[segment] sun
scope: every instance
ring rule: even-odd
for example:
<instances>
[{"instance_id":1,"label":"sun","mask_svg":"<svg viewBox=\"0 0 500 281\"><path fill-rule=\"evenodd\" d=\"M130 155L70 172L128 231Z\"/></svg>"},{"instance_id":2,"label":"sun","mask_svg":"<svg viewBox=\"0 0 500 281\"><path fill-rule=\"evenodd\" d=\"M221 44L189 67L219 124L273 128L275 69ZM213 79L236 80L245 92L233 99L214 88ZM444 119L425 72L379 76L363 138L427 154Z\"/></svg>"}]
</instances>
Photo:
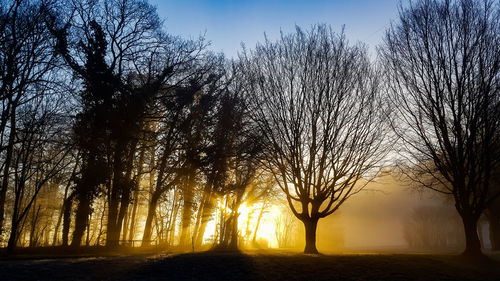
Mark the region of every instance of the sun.
<instances>
[{"instance_id":1,"label":"sun","mask_svg":"<svg viewBox=\"0 0 500 281\"><path fill-rule=\"evenodd\" d=\"M259 216L262 209L262 203L258 203L250 205L243 203L238 209L239 217L238 224L238 228L241 233L248 228L252 230L252 235L254 235L255 230L257 230L256 239L262 241L267 241L267 247L274 248L278 247L276 236L276 232L275 222L276 218L281 215L282 211L278 206L272 205L264 209L259 222Z\"/></svg>"},{"instance_id":2,"label":"sun","mask_svg":"<svg viewBox=\"0 0 500 281\"><path fill-rule=\"evenodd\" d=\"M270 248L277 248L278 246L276 235L276 220L284 211L279 207L274 205L268 206L264 206L264 210L262 210L262 203L249 204L245 202L238 207L238 229L240 237L246 242L252 241L255 234L256 241L267 244L262 246L266 246ZM204 242L209 243L211 242L216 232L216 224L215 220L211 220L208 224L204 236ZM215 211L213 217L217 217ZM246 243L248 247L251 243Z\"/></svg>"}]
</instances>

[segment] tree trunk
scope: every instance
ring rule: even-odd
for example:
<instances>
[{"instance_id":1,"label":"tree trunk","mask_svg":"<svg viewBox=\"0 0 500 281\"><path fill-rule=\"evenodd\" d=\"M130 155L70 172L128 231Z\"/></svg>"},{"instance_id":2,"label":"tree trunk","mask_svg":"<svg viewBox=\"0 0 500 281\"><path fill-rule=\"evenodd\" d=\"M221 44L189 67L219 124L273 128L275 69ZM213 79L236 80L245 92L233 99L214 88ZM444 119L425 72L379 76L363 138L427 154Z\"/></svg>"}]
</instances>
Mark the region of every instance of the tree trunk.
<instances>
[{"instance_id":1,"label":"tree trunk","mask_svg":"<svg viewBox=\"0 0 500 281\"><path fill-rule=\"evenodd\" d=\"M14 144L16 131L16 113L14 104L13 106L11 116L11 127L8 141L6 154L3 169L4 167L3 173L2 184L0 190L0 236L2 236L3 230L4 225L3 225L5 213L5 204L6 194L8 186L9 180L9 171L11 164Z\"/></svg>"},{"instance_id":2,"label":"tree trunk","mask_svg":"<svg viewBox=\"0 0 500 281\"><path fill-rule=\"evenodd\" d=\"M131 217L131 211L128 211L128 209L123 220L122 229L123 227L122 234L122 240L127 240L128 234L129 229L128 229L130 217Z\"/></svg>"},{"instance_id":3,"label":"tree trunk","mask_svg":"<svg viewBox=\"0 0 500 281\"><path fill-rule=\"evenodd\" d=\"M124 217L127 212L128 206L130 202L131 182L130 180L132 172L136 146L137 142L131 143L125 143L119 142L114 153L113 165L113 183L111 187L108 209L107 235L106 240L106 247L117 247L119 244L121 230ZM126 162L121 158L123 153L127 153L127 157ZM126 148L130 145L129 149Z\"/></svg>"},{"instance_id":4,"label":"tree trunk","mask_svg":"<svg viewBox=\"0 0 500 281\"><path fill-rule=\"evenodd\" d=\"M470 215L462 215L462 220L464 225L465 237L466 245L464 250L463 255L472 256L482 255L480 242L477 231L477 224L478 218Z\"/></svg>"},{"instance_id":5,"label":"tree trunk","mask_svg":"<svg viewBox=\"0 0 500 281\"><path fill-rule=\"evenodd\" d=\"M134 240L135 236L135 228L137 212L138 203L139 199L139 194L138 189L137 187L135 191L134 189L134 201L132 209L132 213L131 213L129 230L128 239L130 240Z\"/></svg>"},{"instance_id":6,"label":"tree trunk","mask_svg":"<svg viewBox=\"0 0 500 281\"><path fill-rule=\"evenodd\" d=\"M90 244L90 224L92 217L92 212L89 213L89 218L87 219L86 232L85 246L87 246L87 248Z\"/></svg>"},{"instance_id":7,"label":"tree trunk","mask_svg":"<svg viewBox=\"0 0 500 281\"><path fill-rule=\"evenodd\" d=\"M104 219L106 212L107 201L105 199L104 201L103 208L101 214L101 216L99 226L99 231L96 240L96 245L100 245L101 239L101 237L103 233Z\"/></svg>"},{"instance_id":8,"label":"tree trunk","mask_svg":"<svg viewBox=\"0 0 500 281\"><path fill-rule=\"evenodd\" d=\"M7 254L11 254L14 250L16 246L19 232L19 229L18 231L20 221L18 218L18 214L19 196L20 198L19 193L16 192L16 196L15 199L13 212L11 222L11 231L8 242L7 247Z\"/></svg>"},{"instance_id":9,"label":"tree trunk","mask_svg":"<svg viewBox=\"0 0 500 281\"><path fill-rule=\"evenodd\" d=\"M124 188L120 204L120 208L117 221L116 224L116 230L117 234L116 235L119 240L120 236L120 235L124 220L125 217L128 212L128 206L130 202L130 188L126 187ZM124 236L125 238L125 233Z\"/></svg>"},{"instance_id":10,"label":"tree trunk","mask_svg":"<svg viewBox=\"0 0 500 281\"><path fill-rule=\"evenodd\" d=\"M16 246L18 238L18 234L19 222L15 219L13 219L11 228L12 230L10 234L7 246L7 254L12 254Z\"/></svg>"},{"instance_id":11,"label":"tree trunk","mask_svg":"<svg viewBox=\"0 0 500 281\"><path fill-rule=\"evenodd\" d=\"M37 223L41 206L40 204L37 209L36 202L33 204L32 213L31 226L30 230L29 247L35 247L37 244L38 237L36 237L36 231Z\"/></svg>"},{"instance_id":12,"label":"tree trunk","mask_svg":"<svg viewBox=\"0 0 500 281\"><path fill-rule=\"evenodd\" d=\"M112 183L108 184L109 195L108 202L108 215L106 233L106 241L105 245L112 248L118 246L119 242L120 229L118 229L118 216L120 200L121 189L123 185L123 176L122 174L124 166L121 158L121 154L125 152L123 142L119 142L114 152L113 161L113 178Z\"/></svg>"},{"instance_id":13,"label":"tree trunk","mask_svg":"<svg viewBox=\"0 0 500 281\"><path fill-rule=\"evenodd\" d=\"M168 229L169 233L169 245L174 245L175 239L176 226L176 222L180 206L181 205L176 202L177 200L177 198L175 196L174 203L174 209L170 222L169 221L170 228ZM177 194L174 195L177 196Z\"/></svg>"},{"instance_id":14,"label":"tree trunk","mask_svg":"<svg viewBox=\"0 0 500 281\"><path fill-rule=\"evenodd\" d=\"M151 197L151 201L149 205L148 210L145 226L142 241L142 246L149 246L152 234L152 224L155 213L156 208L158 199L159 199L159 195L155 194Z\"/></svg>"},{"instance_id":15,"label":"tree trunk","mask_svg":"<svg viewBox=\"0 0 500 281\"><path fill-rule=\"evenodd\" d=\"M80 246L82 239L84 233L87 226L87 222L90 212L90 200L88 199L86 194L80 194L78 197L79 204L76 212L75 221L75 228L73 234L71 245L72 247L76 247Z\"/></svg>"},{"instance_id":16,"label":"tree trunk","mask_svg":"<svg viewBox=\"0 0 500 281\"><path fill-rule=\"evenodd\" d=\"M183 186L183 203L181 227L181 232L179 245L182 247L188 247L190 243L191 238L190 232L191 218L193 210L192 211L193 201L193 194L194 196L192 180L193 176L188 174L185 184Z\"/></svg>"},{"instance_id":17,"label":"tree trunk","mask_svg":"<svg viewBox=\"0 0 500 281\"><path fill-rule=\"evenodd\" d=\"M69 184L68 184L65 189L64 197L60 212L59 211L57 222L54 231L52 246L56 246L58 241L59 230L61 222L62 220L63 222L63 216L65 220L66 218L66 205L68 200L67 193L68 195ZM66 247L67 245L67 239L66 241Z\"/></svg>"},{"instance_id":18,"label":"tree trunk","mask_svg":"<svg viewBox=\"0 0 500 281\"><path fill-rule=\"evenodd\" d=\"M305 254L318 254L318 251L316 247L316 234L318 219L310 218L303 220L304 226L305 227L306 239L305 241L306 243L304 251Z\"/></svg>"},{"instance_id":19,"label":"tree trunk","mask_svg":"<svg viewBox=\"0 0 500 281\"><path fill-rule=\"evenodd\" d=\"M116 224L117 238L118 236L118 240L123 226L123 239L125 240L126 238L128 222L126 219L128 213L128 208L130 204L131 196L131 192L135 185L136 184L132 185L132 174L135 155L137 144L136 140L131 146L129 150L125 169L125 174L122 180L121 189L121 198L119 210L118 217Z\"/></svg>"},{"instance_id":20,"label":"tree trunk","mask_svg":"<svg viewBox=\"0 0 500 281\"><path fill-rule=\"evenodd\" d=\"M56 225L55 227L52 246L56 246L58 241L58 237L61 220L63 220L63 234L64 232L65 223L70 223L71 218L65 217L71 215L72 202L72 198L75 194L74 192L68 195L70 186L72 181L71 179L75 176L77 169L79 165L79 157L76 157L76 162L72 171L71 176L66 185L64 193L63 201ZM69 225L66 225L67 229L66 230L66 244L63 245L68 246L68 239ZM70 205L70 209L66 215L66 205L69 201Z\"/></svg>"},{"instance_id":21,"label":"tree trunk","mask_svg":"<svg viewBox=\"0 0 500 281\"><path fill-rule=\"evenodd\" d=\"M259 214L256 224L256 225L253 236L252 241L254 243L256 242L257 232L260 225L261 220L263 215L266 203L264 202L260 211Z\"/></svg>"},{"instance_id":22,"label":"tree trunk","mask_svg":"<svg viewBox=\"0 0 500 281\"><path fill-rule=\"evenodd\" d=\"M211 197L213 196L209 196L208 200L204 203L203 210L202 210L200 227L199 227L195 242L195 247L200 247L203 243L203 239L206 228L208 221L209 221L214 209L213 199Z\"/></svg>"},{"instance_id":23,"label":"tree trunk","mask_svg":"<svg viewBox=\"0 0 500 281\"><path fill-rule=\"evenodd\" d=\"M235 252L238 248L238 221L239 213L236 212L238 211L233 211L232 219L231 224L232 229L231 230L231 239L229 244L228 247L231 250L235 250Z\"/></svg>"},{"instance_id":24,"label":"tree trunk","mask_svg":"<svg viewBox=\"0 0 500 281\"><path fill-rule=\"evenodd\" d=\"M193 230L193 236L192 240L193 247L198 247L198 243L197 242L200 235L200 228L202 217L202 215L204 211L207 195L204 191L203 194L201 201L200 199L200 205L197 212L195 224Z\"/></svg>"},{"instance_id":25,"label":"tree trunk","mask_svg":"<svg viewBox=\"0 0 500 281\"><path fill-rule=\"evenodd\" d=\"M142 149L139 158L137 176L137 178L135 182L133 194L133 204L132 211L130 219L130 224L128 238L129 240L133 240L135 235L135 228L136 216L139 199L139 191L140 183L142 179L142 168L144 160L145 149ZM124 238L126 234L126 231L124 231Z\"/></svg>"},{"instance_id":26,"label":"tree trunk","mask_svg":"<svg viewBox=\"0 0 500 281\"><path fill-rule=\"evenodd\" d=\"M14 250L16 246L18 238L18 236L21 232L19 229L19 225L23 219L19 217L20 202L22 202L24 188L18 188L20 189L15 188L15 195L14 202L13 211L11 219L11 229L9 238L7 246L7 254L11 254ZM24 226L24 222L25 224L26 220L25 218L21 230ZM22 185L25 182L21 182Z\"/></svg>"},{"instance_id":27,"label":"tree trunk","mask_svg":"<svg viewBox=\"0 0 500 281\"><path fill-rule=\"evenodd\" d=\"M62 239L62 246L68 246L70 225L71 225L71 214L73 203L73 195L75 194L73 194L64 200L63 205L63 211L62 209L63 215L63 220ZM55 237L57 237L56 234Z\"/></svg>"},{"instance_id":28,"label":"tree trunk","mask_svg":"<svg viewBox=\"0 0 500 281\"><path fill-rule=\"evenodd\" d=\"M111 184L110 196L108 200L108 215L106 235L106 241L105 245L108 247L114 247L118 246L119 234L119 230L117 230L117 222L119 201L118 194L118 183L120 180L117 174L120 172L115 171L115 175L112 186Z\"/></svg>"}]
</instances>

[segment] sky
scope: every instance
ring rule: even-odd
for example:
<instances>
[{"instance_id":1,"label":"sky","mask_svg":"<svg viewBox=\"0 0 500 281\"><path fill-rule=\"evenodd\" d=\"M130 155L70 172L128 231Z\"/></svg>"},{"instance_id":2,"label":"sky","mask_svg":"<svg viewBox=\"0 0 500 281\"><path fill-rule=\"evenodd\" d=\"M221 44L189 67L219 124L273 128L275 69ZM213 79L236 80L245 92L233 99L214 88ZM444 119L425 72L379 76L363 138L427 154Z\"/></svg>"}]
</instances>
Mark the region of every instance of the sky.
<instances>
[{"instance_id":1,"label":"sky","mask_svg":"<svg viewBox=\"0 0 500 281\"><path fill-rule=\"evenodd\" d=\"M400 0L301 0L251 0L177 0L173 1L153 0L149 2L157 7L159 16L165 20L165 27L168 33L188 38L196 38L200 35L205 34L206 39L211 42L211 49L218 52L222 51L230 58L234 58L241 49L241 42L248 48L253 48L257 42L264 40L264 33L271 39L276 39L279 35L281 30L287 33L293 31L296 25L306 29L317 23L325 23L331 25L334 31L340 31L344 24L345 32L351 43L365 42L373 53L377 44L381 43L384 31L397 16Z\"/></svg>"}]
</instances>

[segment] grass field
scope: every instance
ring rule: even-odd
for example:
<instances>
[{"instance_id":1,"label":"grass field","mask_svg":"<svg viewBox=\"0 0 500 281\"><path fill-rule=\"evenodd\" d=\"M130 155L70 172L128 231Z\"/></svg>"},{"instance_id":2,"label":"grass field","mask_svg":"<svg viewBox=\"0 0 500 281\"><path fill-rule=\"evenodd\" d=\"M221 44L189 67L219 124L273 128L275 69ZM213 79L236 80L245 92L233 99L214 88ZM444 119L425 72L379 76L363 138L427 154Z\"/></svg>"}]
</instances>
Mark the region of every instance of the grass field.
<instances>
[{"instance_id":1,"label":"grass field","mask_svg":"<svg viewBox=\"0 0 500 281\"><path fill-rule=\"evenodd\" d=\"M24 256L0 260L0 280L279 280L431 280L500 280L500 262L491 259L479 261L466 259L460 256L452 255L388 254L305 255L291 252L275 251L251 251L242 253L226 252L211 252L180 254L162 254L156 255L146 254L73 257L39 257L35 259Z\"/></svg>"}]
</instances>

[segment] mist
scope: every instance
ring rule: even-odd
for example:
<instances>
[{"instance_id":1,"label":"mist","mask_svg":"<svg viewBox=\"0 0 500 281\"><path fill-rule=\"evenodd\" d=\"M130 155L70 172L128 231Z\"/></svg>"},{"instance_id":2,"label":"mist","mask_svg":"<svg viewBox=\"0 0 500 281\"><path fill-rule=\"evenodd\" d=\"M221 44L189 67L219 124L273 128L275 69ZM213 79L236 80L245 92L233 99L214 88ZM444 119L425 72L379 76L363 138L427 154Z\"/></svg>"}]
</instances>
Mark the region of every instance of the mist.
<instances>
[{"instance_id":1,"label":"mist","mask_svg":"<svg viewBox=\"0 0 500 281\"><path fill-rule=\"evenodd\" d=\"M368 184L364 190L350 199L331 220L326 220L320 226L318 233L320 239L318 243L322 246L322 239L327 239L332 233L328 229L334 229L337 223L337 230L343 234L343 244L339 249L346 252L437 252L441 253L460 252L465 245L463 239L459 241L452 241L463 234L460 218L456 213L451 199L423 189L417 189L400 179L398 175L386 175ZM426 233L418 233L422 228L436 233L436 237L429 240L437 240L442 239L446 240L445 245L432 245L432 241L423 244L412 240L426 239ZM324 243L325 250L339 250ZM410 233L416 236L412 239ZM443 215L443 218L435 218Z\"/></svg>"}]
</instances>

